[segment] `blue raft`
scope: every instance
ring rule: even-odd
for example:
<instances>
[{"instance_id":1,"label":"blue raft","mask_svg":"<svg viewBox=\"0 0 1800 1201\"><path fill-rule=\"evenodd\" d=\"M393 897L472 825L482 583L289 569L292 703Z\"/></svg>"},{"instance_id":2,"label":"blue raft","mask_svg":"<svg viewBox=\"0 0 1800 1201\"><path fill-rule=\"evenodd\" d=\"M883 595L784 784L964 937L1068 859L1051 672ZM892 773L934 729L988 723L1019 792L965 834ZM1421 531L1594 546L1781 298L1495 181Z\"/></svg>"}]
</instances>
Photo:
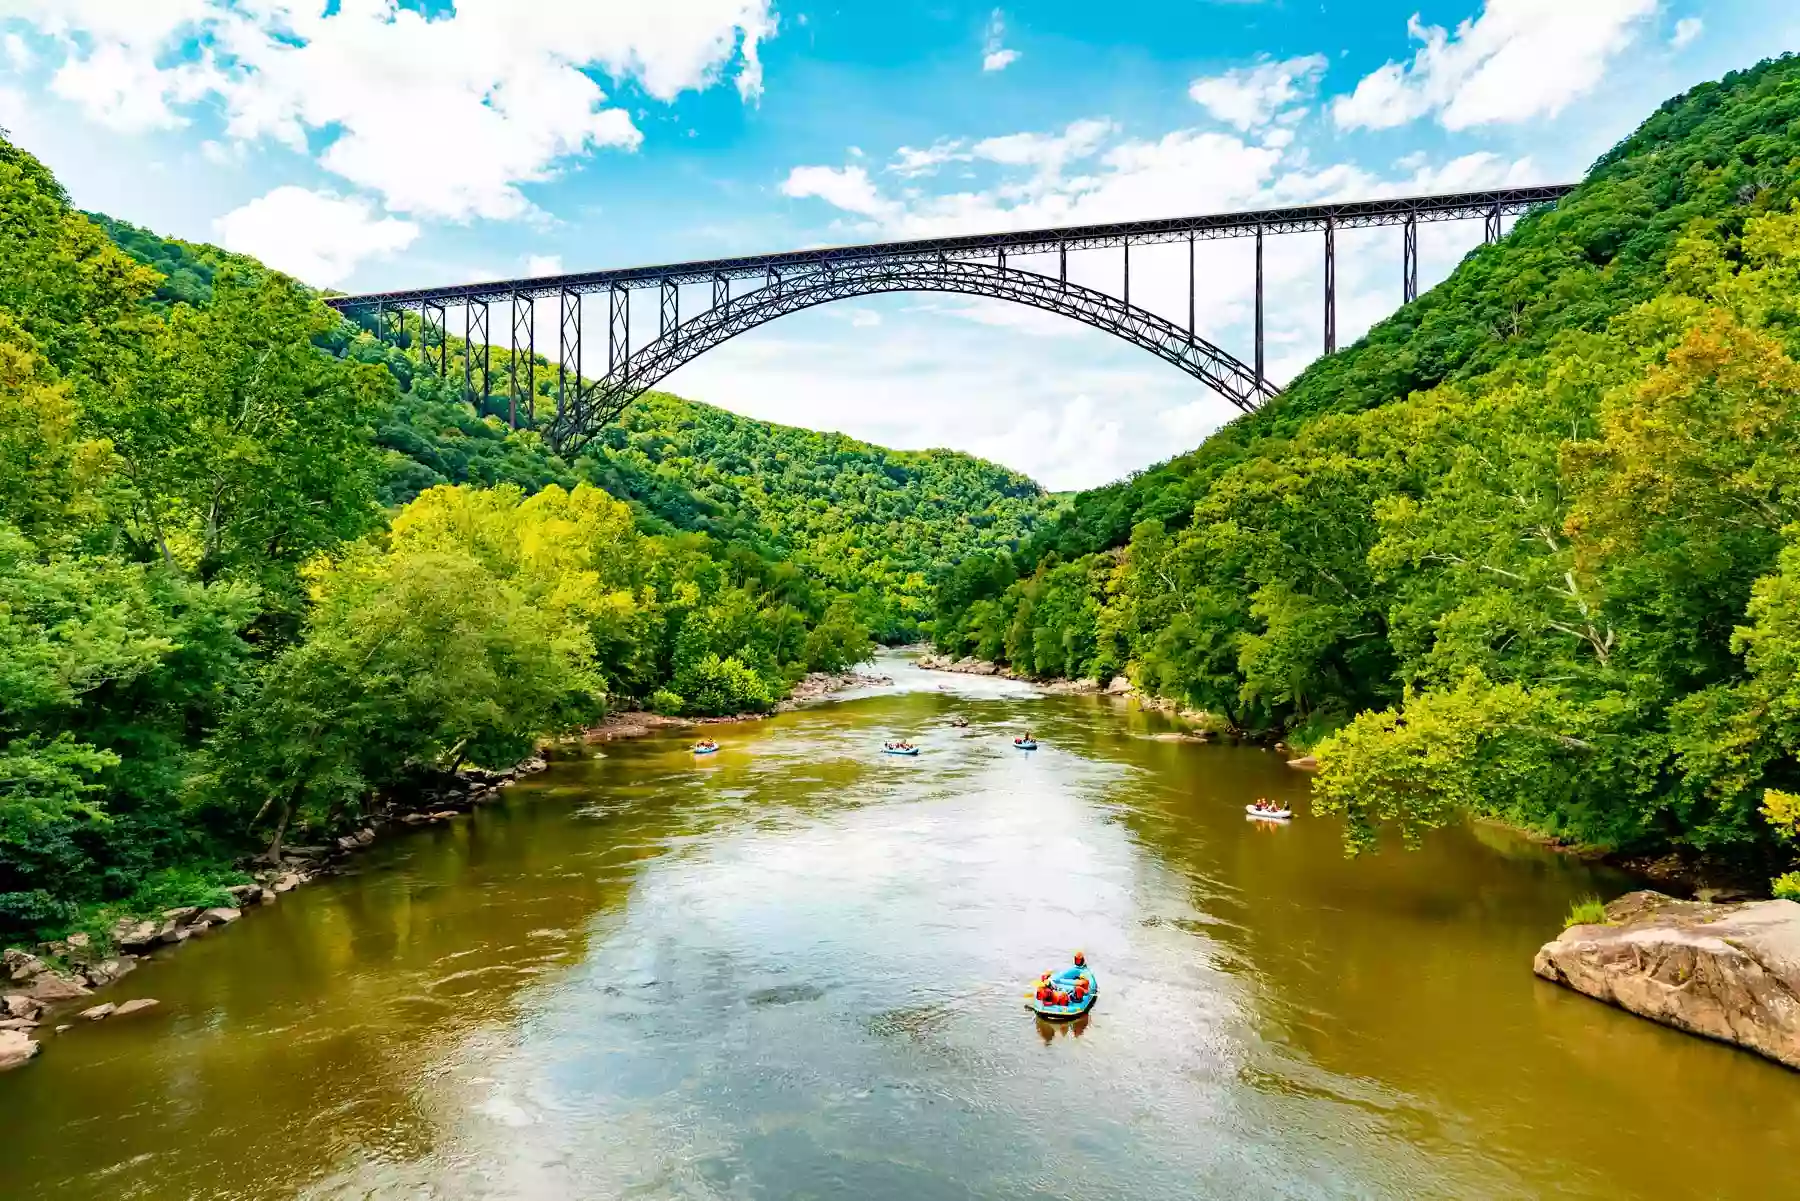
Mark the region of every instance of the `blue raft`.
<instances>
[{"instance_id":1,"label":"blue raft","mask_svg":"<svg viewBox=\"0 0 1800 1201\"><path fill-rule=\"evenodd\" d=\"M906 756L917 756L919 753L919 748L915 746L906 748L892 747L884 747L884 753L889 755Z\"/></svg>"},{"instance_id":2,"label":"blue raft","mask_svg":"<svg viewBox=\"0 0 1800 1201\"><path fill-rule=\"evenodd\" d=\"M711 745L697 744L692 748L692 753L696 755L706 755L716 753L722 748L716 743Z\"/></svg>"},{"instance_id":3,"label":"blue raft","mask_svg":"<svg viewBox=\"0 0 1800 1201\"><path fill-rule=\"evenodd\" d=\"M1030 751L1038 749L1038 743L1034 740L1021 739L1015 738L1012 745L1017 749Z\"/></svg>"},{"instance_id":4,"label":"blue raft","mask_svg":"<svg viewBox=\"0 0 1800 1201\"><path fill-rule=\"evenodd\" d=\"M1085 977L1088 983L1088 989L1081 1001L1059 1006L1040 1002L1034 994L1027 998L1026 1005L1040 1017L1052 1021L1072 1020L1088 1012L1097 1000L1098 990L1097 979L1089 967L1069 967L1051 977L1051 983L1060 989L1072 990L1078 980Z\"/></svg>"}]
</instances>

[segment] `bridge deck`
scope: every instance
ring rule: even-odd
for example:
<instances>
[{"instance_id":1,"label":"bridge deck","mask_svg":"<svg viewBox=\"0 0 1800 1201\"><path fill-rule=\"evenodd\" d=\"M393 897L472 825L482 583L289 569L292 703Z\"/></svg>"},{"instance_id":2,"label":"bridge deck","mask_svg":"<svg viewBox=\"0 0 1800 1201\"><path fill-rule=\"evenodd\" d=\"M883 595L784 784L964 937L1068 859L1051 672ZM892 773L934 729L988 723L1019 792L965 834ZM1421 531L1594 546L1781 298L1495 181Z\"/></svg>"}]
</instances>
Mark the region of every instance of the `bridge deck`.
<instances>
[{"instance_id":1,"label":"bridge deck","mask_svg":"<svg viewBox=\"0 0 1800 1201\"><path fill-rule=\"evenodd\" d=\"M947 258L962 259L1052 253L1120 246L1278 234L1463 220L1516 214L1562 199L1575 185L1550 185L1431 196L1379 199L1222 214L845 246L490 282L328 298L326 303L344 313L381 307L403 309L430 303L457 305L552 297L563 293L588 294L615 289L710 283L749 277L775 278L789 268L816 268L881 259Z\"/></svg>"}]
</instances>

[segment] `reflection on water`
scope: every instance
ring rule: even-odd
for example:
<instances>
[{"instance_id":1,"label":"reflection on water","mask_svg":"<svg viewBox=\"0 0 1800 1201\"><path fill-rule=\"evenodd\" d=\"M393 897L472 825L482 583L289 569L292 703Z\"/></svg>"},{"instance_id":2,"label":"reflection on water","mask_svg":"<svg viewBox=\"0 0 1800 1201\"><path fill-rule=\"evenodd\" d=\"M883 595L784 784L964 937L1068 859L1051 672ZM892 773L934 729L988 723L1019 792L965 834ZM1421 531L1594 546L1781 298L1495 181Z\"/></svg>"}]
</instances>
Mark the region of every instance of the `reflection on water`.
<instances>
[{"instance_id":1,"label":"reflection on water","mask_svg":"<svg viewBox=\"0 0 1800 1201\"><path fill-rule=\"evenodd\" d=\"M721 753L696 761L681 736L620 744L547 773L472 819L395 838L364 858L359 875L317 885L128 979L114 998L161 997L150 1015L72 1032L27 1069L0 1077L0 1196L92 1198L1033 1197L1766 1197L1785 1190L1800 1111L1800 1078L1743 1054L1662 1030L1533 980L1528 962L1574 896L1625 885L1489 827L1444 833L1421 851L1345 861L1332 823L1304 816L1307 781L1265 752L1156 740L1166 724L1104 698L1044 698L1013 682L935 675L884 663L897 685L847 702L720 730ZM1076 1023L1043 1023L1022 1006L1024 987L1082 946L1102 979L1101 1002ZM1259 795L1294 802L1302 815L1290 827L1245 820L1243 804ZM888 736L924 746L917 760L879 754ZM1021 755L1009 737L1028 724L1044 746Z\"/></svg>"}]
</instances>

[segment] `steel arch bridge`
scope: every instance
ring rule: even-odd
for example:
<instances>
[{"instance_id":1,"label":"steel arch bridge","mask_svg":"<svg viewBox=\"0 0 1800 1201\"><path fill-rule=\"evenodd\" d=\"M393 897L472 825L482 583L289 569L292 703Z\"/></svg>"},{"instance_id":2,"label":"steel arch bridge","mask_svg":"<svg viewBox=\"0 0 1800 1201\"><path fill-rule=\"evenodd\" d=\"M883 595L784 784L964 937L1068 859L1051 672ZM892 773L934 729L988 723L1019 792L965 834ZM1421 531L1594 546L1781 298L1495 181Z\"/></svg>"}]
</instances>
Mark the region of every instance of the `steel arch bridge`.
<instances>
[{"instance_id":1,"label":"steel arch bridge","mask_svg":"<svg viewBox=\"0 0 1800 1201\"><path fill-rule=\"evenodd\" d=\"M1408 304L1418 296L1418 223L1484 219L1486 242L1499 239L1503 218L1558 201L1572 186L1556 185L1451 195L1378 200L1229 214L855 246L326 299L339 312L368 324L381 338L399 337L408 311L419 314L422 358L449 377L449 312L462 309L464 396L480 405L491 393L490 320L495 303L510 310L509 423L537 425L537 306L553 298L557 305L556 411L543 432L565 454L581 449L638 396L705 351L777 318L831 301L891 292L941 292L1005 300L1060 314L1112 334L1174 365L1247 412L1279 392L1265 376L1263 244L1265 236L1320 232L1324 235L1325 353L1336 350L1336 231L1348 228L1402 226L1402 297ZM1253 363L1247 364L1195 332L1194 243L1230 237L1255 238L1255 323ZM1132 246L1187 242L1189 302L1186 328L1130 302ZM1123 250L1121 295L1068 282L1068 253L1108 248ZM595 380L583 376L583 299L606 295L606 371ZM658 293L657 337L634 349L631 336L632 292L648 288ZM681 315L683 290L710 289L710 304L684 322ZM1056 255L1056 275L1007 264L1009 257ZM733 295L733 282L755 280L752 291ZM435 365L429 334L437 330Z\"/></svg>"}]
</instances>

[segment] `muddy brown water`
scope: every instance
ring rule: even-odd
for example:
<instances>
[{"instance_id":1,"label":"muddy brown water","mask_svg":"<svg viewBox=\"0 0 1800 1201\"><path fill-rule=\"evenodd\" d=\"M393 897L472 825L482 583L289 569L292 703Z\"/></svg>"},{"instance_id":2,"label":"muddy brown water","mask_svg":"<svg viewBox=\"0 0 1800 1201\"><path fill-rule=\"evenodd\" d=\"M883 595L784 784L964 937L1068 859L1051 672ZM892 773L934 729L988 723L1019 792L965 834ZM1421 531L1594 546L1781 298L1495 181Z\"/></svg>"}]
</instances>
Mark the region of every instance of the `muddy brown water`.
<instances>
[{"instance_id":1,"label":"muddy brown water","mask_svg":"<svg viewBox=\"0 0 1800 1201\"><path fill-rule=\"evenodd\" d=\"M1009 682L936 675L886 661L895 689L721 731L722 753L697 761L679 736L611 744L600 758L558 765L470 819L389 839L357 862L356 874L315 884L137 972L107 998L160 997L157 1011L48 1038L40 1060L0 1078L0 1198L965 1198L1378 1197L1765 1198L1794 1195L1800 1172L1800 1074L1661 1028L1535 980L1529 960L1576 896L1621 892L1630 882L1480 826L1347 862L1334 822L1305 817L1308 781L1265 751L1160 741L1166 722L1104 698L1039 697ZM1080 1026L1039 1024L1020 1003L1026 981L1081 946L1099 974L1100 1002ZM1293 801L1303 816L1286 827L1247 820L1242 807L1258 795ZM902 734L923 744L917 760L883 757L881 739ZM1029 725L1043 749L1015 752L1008 737Z\"/></svg>"}]
</instances>

